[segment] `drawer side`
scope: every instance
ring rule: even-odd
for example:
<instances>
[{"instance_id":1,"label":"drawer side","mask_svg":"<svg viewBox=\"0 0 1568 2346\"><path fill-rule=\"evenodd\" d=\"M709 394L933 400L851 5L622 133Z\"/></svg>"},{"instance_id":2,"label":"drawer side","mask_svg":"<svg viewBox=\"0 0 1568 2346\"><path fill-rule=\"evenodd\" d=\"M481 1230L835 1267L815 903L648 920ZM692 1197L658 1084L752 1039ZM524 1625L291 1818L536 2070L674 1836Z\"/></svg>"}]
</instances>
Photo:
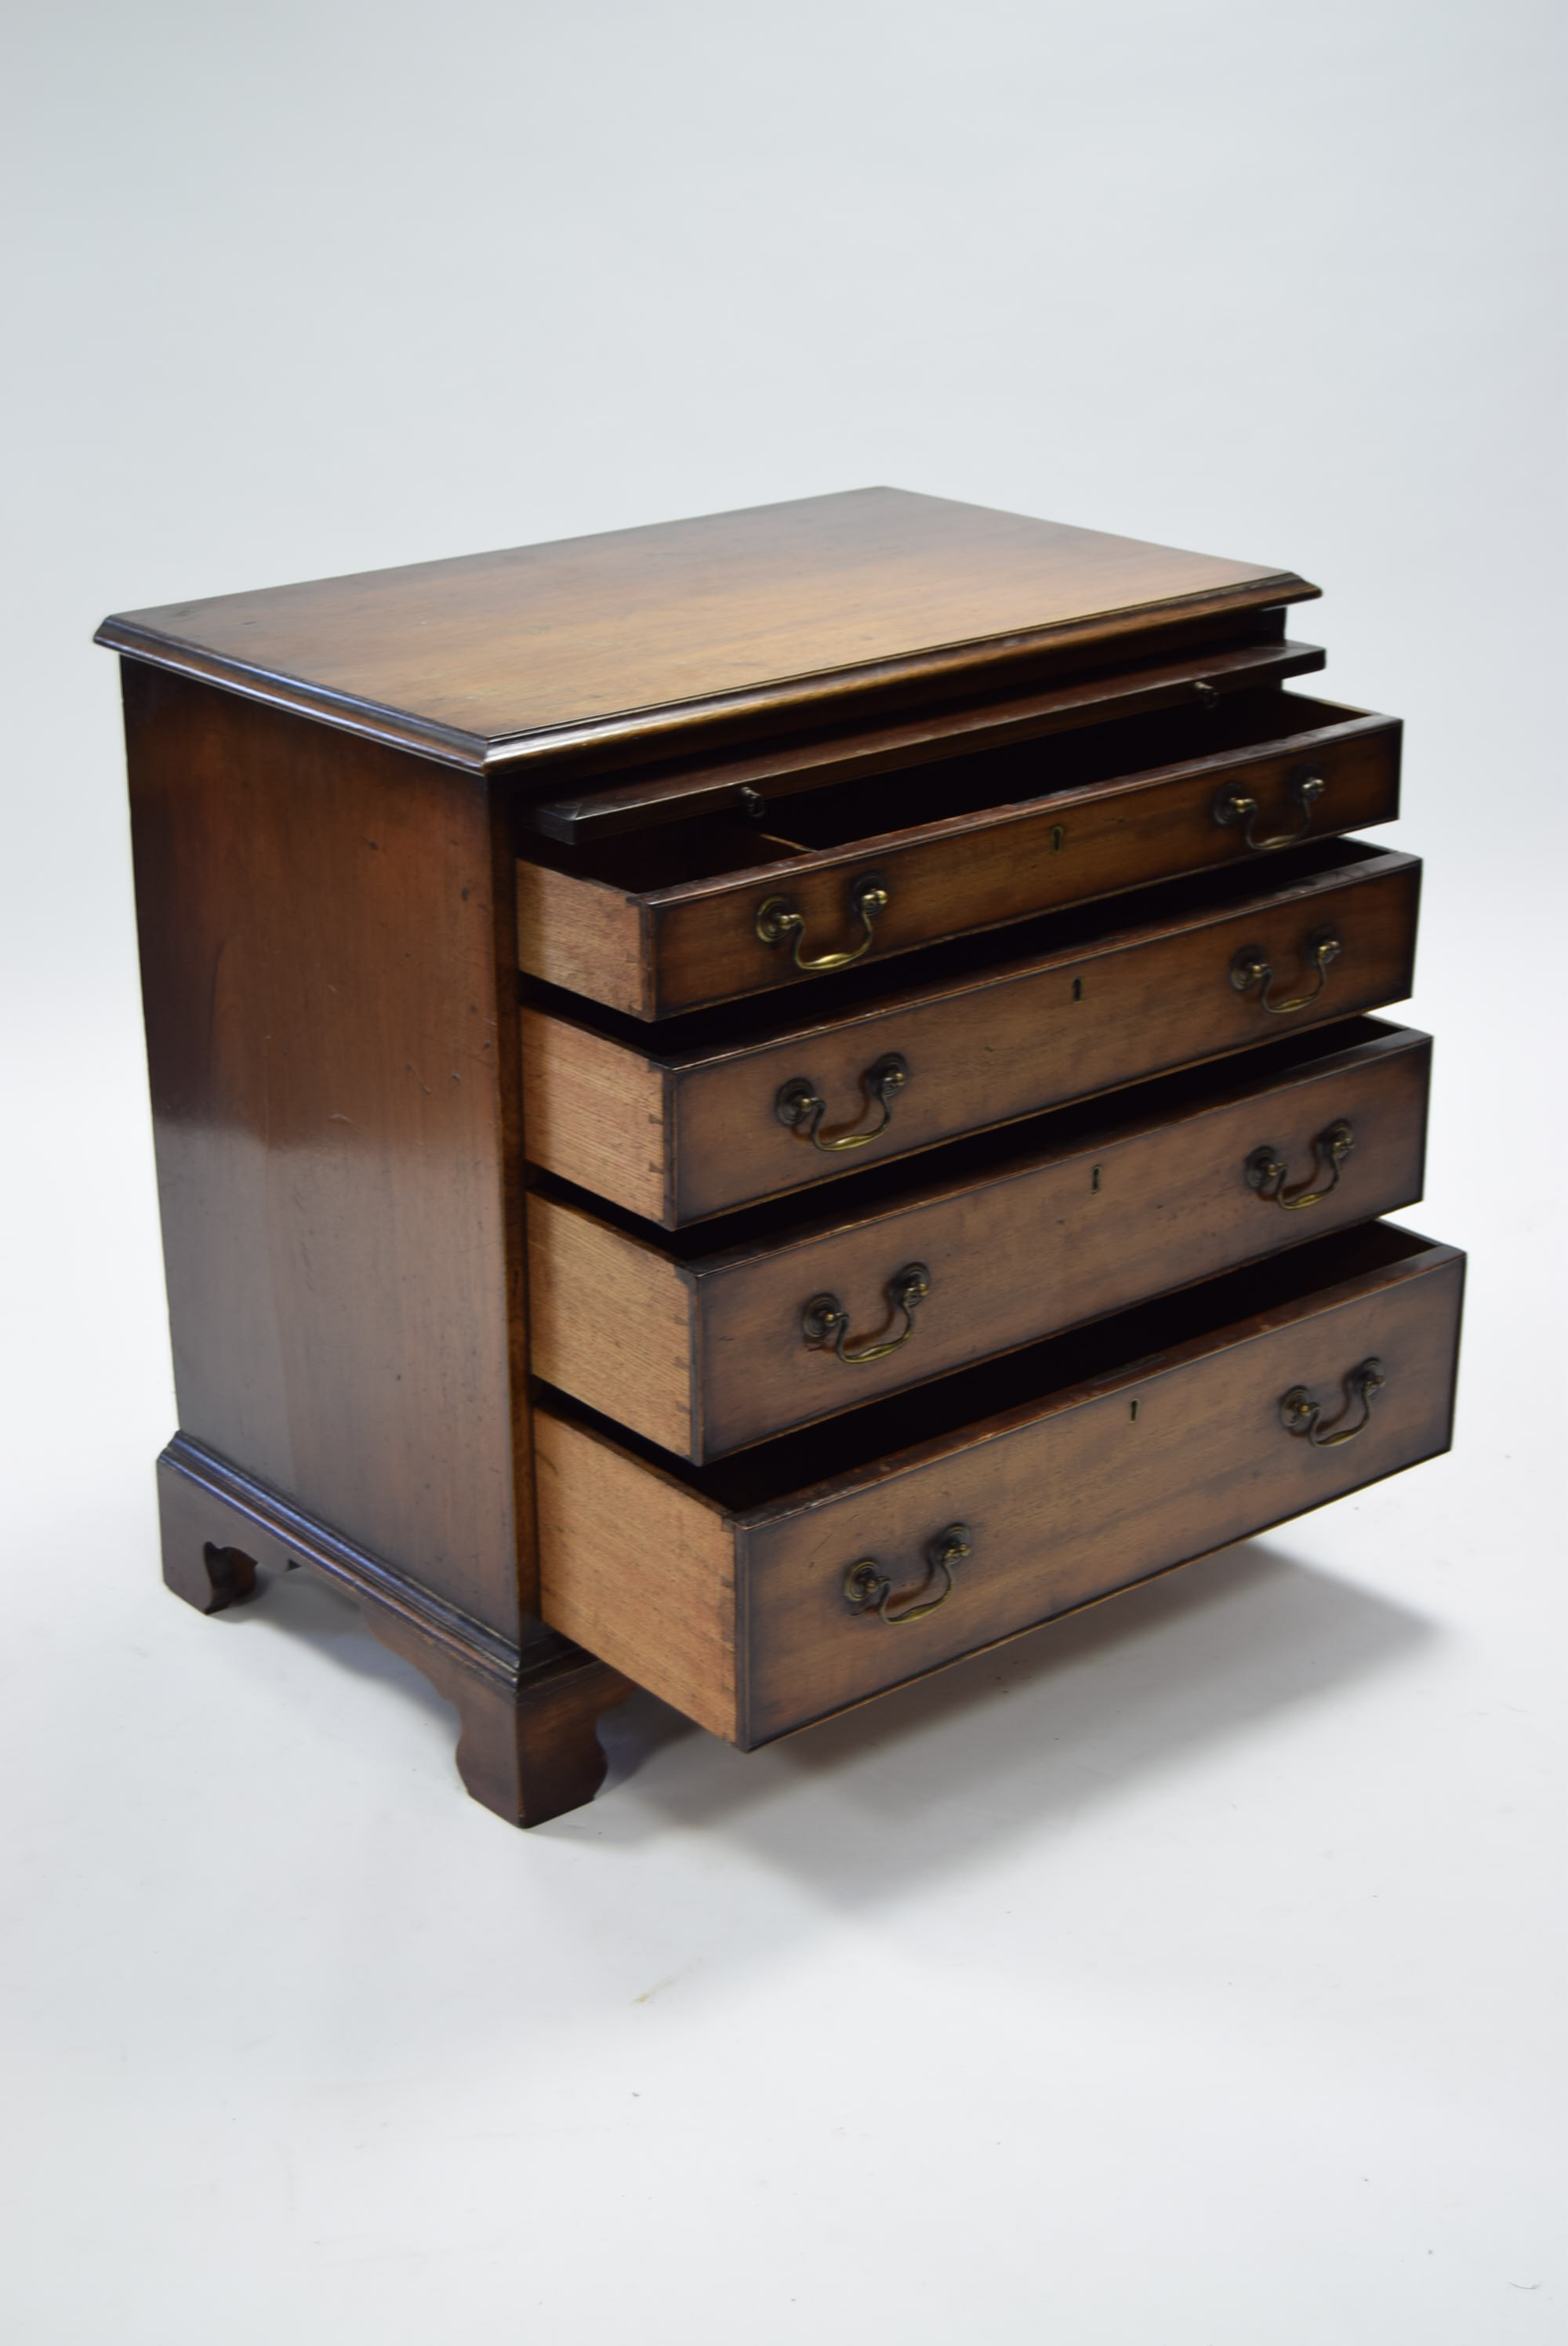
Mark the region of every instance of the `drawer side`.
<instances>
[{"instance_id":1,"label":"drawer side","mask_svg":"<svg viewBox=\"0 0 1568 2346\"><path fill-rule=\"evenodd\" d=\"M671 1167L666 1144L667 1075L644 1056L591 1030L526 1007L521 1018L524 1083L524 1145L527 1160L654 1222L670 1217Z\"/></svg>"},{"instance_id":2,"label":"drawer side","mask_svg":"<svg viewBox=\"0 0 1568 2346\"><path fill-rule=\"evenodd\" d=\"M596 880L567 874L536 862L520 860L515 866L519 966L527 974L639 1018L651 1015L652 1005L645 945L644 915L638 904L623 891Z\"/></svg>"},{"instance_id":3,"label":"drawer side","mask_svg":"<svg viewBox=\"0 0 1568 2346\"><path fill-rule=\"evenodd\" d=\"M727 1740L737 1740L735 1686L735 1580L733 1532L717 1507L603 1439L536 1408L535 1431L542 1618L550 1626Z\"/></svg>"},{"instance_id":4,"label":"drawer side","mask_svg":"<svg viewBox=\"0 0 1568 2346\"><path fill-rule=\"evenodd\" d=\"M532 1372L680 1455L698 1448L700 1430L694 1423L694 1314L690 1276L658 1250L579 1209L534 1192L527 1201L529 1273L529 1357Z\"/></svg>"}]
</instances>

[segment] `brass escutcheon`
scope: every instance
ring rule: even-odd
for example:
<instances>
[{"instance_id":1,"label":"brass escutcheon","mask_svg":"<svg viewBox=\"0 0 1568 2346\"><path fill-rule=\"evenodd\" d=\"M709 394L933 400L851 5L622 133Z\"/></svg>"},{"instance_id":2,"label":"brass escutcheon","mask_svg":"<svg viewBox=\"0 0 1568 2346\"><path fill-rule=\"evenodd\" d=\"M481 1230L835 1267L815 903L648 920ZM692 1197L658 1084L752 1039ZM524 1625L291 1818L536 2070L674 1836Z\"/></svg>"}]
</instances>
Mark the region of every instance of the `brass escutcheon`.
<instances>
[{"instance_id":1,"label":"brass escutcheon","mask_svg":"<svg viewBox=\"0 0 1568 2346\"><path fill-rule=\"evenodd\" d=\"M1294 1191L1286 1190L1287 1164L1268 1144L1258 1148L1245 1160L1244 1176L1249 1186L1262 1198L1290 1212L1312 1208L1331 1194L1339 1182L1341 1170L1355 1144L1352 1127L1348 1120L1339 1119L1316 1136L1312 1168L1305 1182ZM1320 1189L1312 1187L1324 1162L1331 1168L1330 1177Z\"/></svg>"},{"instance_id":2,"label":"brass escutcheon","mask_svg":"<svg viewBox=\"0 0 1568 2346\"><path fill-rule=\"evenodd\" d=\"M778 1120L824 1154L857 1148L879 1137L891 1122L895 1101L911 1078L907 1061L900 1054L889 1053L865 1070L860 1079L868 1105L874 1101L881 1107L881 1120L868 1129L823 1134L820 1128L827 1105L809 1076L789 1079L778 1093L775 1105Z\"/></svg>"},{"instance_id":3,"label":"brass escutcheon","mask_svg":"<svg viewBox=\"0 0 1568 2346\"><path fill-rule=\"evenodd\" d=\"M913 1311L931 1291L931 1272L924 1263L913 1262L903 1267L887 1284L885 1291L893 1312L902 1312L905 1324L898 1336L877 1340L850 1350L847 1349L850 1317L836 1294L823 1291L813 1297L801 1312L801 1329L806 1344L815 1349L830 1349L845 1364L857 1365L877 1362L901 1348L913 1333Z\"/></svg>"},{"instance_id":4,"label":"brass escutcheon","mask_svg":"<svg viewBox=\"0 0 1568 2346\"><path fill-rule=\"evenodd\" d=\"M1281 1397L1278 1407L1281 1423L1288 1433L1318 1447L1333 1447L1359 1437L1369 1423L1372 1399L1388 1382L1381 1362L1375 1356L1359 1362L1343 1380L1345 1404L1339 1419L1332 1422L1330 1431L1321 1429L1321 1405L1304 1386L1294 1387ZM1362 1414L1353 1423L1343 1422L1359 1402Z\"/></svg>"},{"instance_id":5,"label":"brass escutcheon","mask_svg":"<svg viewBox=\"0 0 1568 2346\"><path fill-rule=\"evenodd\" d=\"M757 909L753 930L759 941L772 948L793 937L792 956L795 967L807 974L821 974L847 967L863 956L872 945L874 923L890 903L890 891L881 874L867 873L850 882L848 903L851 913L860 920L863 933L859 942L850 947L812 956L803 955L805 920L791 898L783 895L768 897Z\"/></svg>"},{"instance_id":6,"label":"brass escutcheon","mask_svg":"<svg viewBox=\"0 0 1568 2346\"><path fill-rule=\"evenodd\" d=\"M1323 775L1308 768L1293 774L1287 782L1287 792L1300 810L1300 818L1294 829L1261 838L1255 833L1260 811L1257 799L1236 784L1221 788L1213 803L1213 820L1223 828L1244 825L1243 842L1252 852L1267 852L1291 846L1304 838L1312 821L1315 807L1328 787Z\"/></svg>"},{"instance_id":7,"label":"brass escutcheon","mask_svg":"<svg viewBox=\"0 0 1568 2346\"><path fill-rule=\"evenodd\" d=\"M874 1558L862 1558L849 1568L842 1586L846 1603L858 1613L874 1613L891 1626L902 1626L926 1617L944 1603L953 1587L952 1566L972 1554L972 1535L967 1524L954 1523L946 1525L927 1545L928 1576L921 1589L913 1593L919 1600L896 1612L890 1609L892 1599L892 1582ZM927 1597L923 1592L941 1581L936 1595Z\"/></svg>"}]
</instances>

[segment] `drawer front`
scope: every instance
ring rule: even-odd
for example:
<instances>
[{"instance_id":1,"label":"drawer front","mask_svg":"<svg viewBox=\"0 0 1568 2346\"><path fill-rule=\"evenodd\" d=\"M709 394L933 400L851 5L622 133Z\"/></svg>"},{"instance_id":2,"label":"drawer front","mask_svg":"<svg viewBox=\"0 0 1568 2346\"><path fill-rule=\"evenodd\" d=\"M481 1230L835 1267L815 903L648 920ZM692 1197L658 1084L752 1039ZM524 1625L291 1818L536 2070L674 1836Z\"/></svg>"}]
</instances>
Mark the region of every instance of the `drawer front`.
<instances>
[{"instance_id":1,"label":"drawer front","mask_svg":"<svg viewBox=\"0 0 1568 2346\"><path fill-rule=\"evenodd\" d=\"M547 1623L718 1733L749 1748L1447 1449L1451 1433L1464 1264L1460 1253L1380 1223L1345 1233L884 1405L881 1410L677 1477L547 1405L535 1410L541 1606ZM929 1438L881 1456L876 1445L902 1433Z\"/></svg>"},{"instance_id":2,"label":"drawer front","mask_svg":"<svg viewBox=\"0 0 1568 2346\"><path fill-rule=\"evenodd\" d=\"M762 879L708 882L701 892L655 902L649 946L657 1015L811 979L810 961L823 954L882 959L941 939L1235 862L1263 859L1278 846L1376 825L1398 816L1400 728L1394 719L1365 718L1308 736L1282 751L1208 759L1195 765L860 843L849 851L807 853ZM886 903L861 915L860 892L876 882ZM780 930L776 944L763 942L759 930Z\"/></svg>"},{"instance_id":3,"label":"drawer front","mask_svg":"<svg viewBox=\"0 0 1568 2346\"><path fill-rule=\"evenodd\" d=\"M1444 1249L1423 1273L1349 1292L1176 1363L1126 1374L1011 1430L748 1532L739 1584L738 1740L750 1747L1028 1627L1296 1515L1449 1446L1463 1261ZM944 1560L939 1547L947 1526L959 1525L967 1555ZM1369 1360L1384 1382L1369 1396L1357 1380ZM893 1618L939 1600L922 1617ZM886 1617L875 1599L889 1586Z\"/></svg>"},{"instance_id":4,"label":"drawer front","mask_svg":"<svg viewBox=\"0 0 1568 2346\"><path fill-rule=\"evenodd\" d=\"M1196 1113L1159 1118L1011 1173L757 1257L696 1271L698 1413L690 1455L715 1458L738 1447L1223 1271L1286 1246L1415 1204L1421 1192L1431 1042L1409 1032L1391 1046L1329 1057L1325 1068Z\"/></svg>"},{"instance_id":5,"label":"drawer front","mask_svg":"<svg viewBox=\"0 0 1568 2346\"><path fill-rule=\"evenodd\" d=\"M1375 1028L1339 1050L1332 1029L1317 1051L1268 1052L1246 1086L1192 1077L1125 1095L1125 1117L1058 1137L1061 1117L1048 1119L1029 1154L987 1146L980 1169L820 1224L707 1253L676 1252L613 1227L575 1204L535 1191L528 1200L531 1366L536 1375L649 1440L697 1464L1337 1229L1410 1206L1421 1194L1431 1041L1410 1030Z\"/></svg>"},{"instance_id":6,"label":"drawer front","mask_svg":"<svg viewBox=\"0 0 1568 2346\"><path fill-rule=\"evenodd\" d=\"M807 843L781 841L775 861L761 859L759 834L729 818L742 868L646 891L524 862L519 872L520 955L525 971L649 1020L778 988L821 982L845 967L891 957L942 939L1235 862L1263 861L1279 848L1390 821L1398 814L1400 729L1397 720L1270 697L1336 721L1306 725L1282 738L1075 789L818 848L809 843L814 808L770 810L768 832L803 831ZM641 854L650 861L676 851L657 838ZM623 849L619 861L633 873L640 859Z\"/></svg>"},{"instance_id":7,"label":"drawer front","mask_svg":"<svg viewBox=\"0 0 1568 2346\"><path fill-rule=\"evenodd\" d=\"M985 982L911 998L799 1035L673 1071L661 1140L669 1206L664 1219L677 1224L1267 1040L1284 1032L1380 1008L1408 997L1412 981L1420 867L1413 859L1390 855L1347 862L1342 870L1223 912L1107 935L1094 946L1000 971ZM823 1116L780 1122L801 1089L825 1104ZM841 1153L816 1144L874 1129L866 1148ZM891 1097L878 1097L879 1075L893 1060L902 1073ZM627 1161L647 1162L647 1122L631 1141ZM1313 941L1330 931L1339 950L1324 964ZM1240 984L1259 962L1269 964L1269 979Z\"/></svg>"}]
</instances>

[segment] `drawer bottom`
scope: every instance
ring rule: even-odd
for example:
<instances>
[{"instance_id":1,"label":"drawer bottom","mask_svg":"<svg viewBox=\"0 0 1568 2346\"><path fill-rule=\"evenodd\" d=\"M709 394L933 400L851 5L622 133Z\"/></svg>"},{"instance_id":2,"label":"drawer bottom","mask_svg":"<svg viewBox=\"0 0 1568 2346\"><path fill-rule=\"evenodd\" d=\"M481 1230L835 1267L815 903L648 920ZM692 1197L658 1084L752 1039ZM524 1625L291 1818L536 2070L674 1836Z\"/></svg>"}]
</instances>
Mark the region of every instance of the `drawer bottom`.
<instances>
[{"instance_id":1,"label":"drawer bottom","mask_svg":"<svg viewBox=\"0 0 1568 2346\"><path fill-rule=\"evenodd\" d=\"M553 1627L727 1739L749 1749L1033 1626L1441 1453L1450 1442L1464 1261L1460 1252L1384 1223L1319 1239L1278 1258L703 1469L676 1470L585 1416L540 1408L535 1419L544 1617Z\"/></svg>"}]
</instances>

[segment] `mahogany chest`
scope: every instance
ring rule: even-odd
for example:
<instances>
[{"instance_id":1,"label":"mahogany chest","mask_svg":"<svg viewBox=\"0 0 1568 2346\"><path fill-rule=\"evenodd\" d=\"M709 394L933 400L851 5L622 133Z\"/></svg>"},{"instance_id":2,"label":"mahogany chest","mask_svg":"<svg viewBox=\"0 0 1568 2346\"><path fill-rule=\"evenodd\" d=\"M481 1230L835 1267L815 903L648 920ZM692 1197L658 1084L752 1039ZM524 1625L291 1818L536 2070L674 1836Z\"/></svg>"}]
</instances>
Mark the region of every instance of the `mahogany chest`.
<instances>
[{"instance_id":1,"label":"mahogany chest","mask_svg":"<svg viewBox=\"0 0 1568 2346\"><path fill-rule=\"evenodd\" d=\"M884 489L126 615L98 633L122 658L141 960L180 1428L159 1461L166 1579L200 1610L221 1609L291 1565L328 1575L457 1705L463 1780L504 1818L533 1824L590 1799L604 1773L596 1719L635 1682L748 1749L1441 1452L1449 1444L1464 1259L1382 1218L1421 1196L1431 1044L1382 1015L1410 992L1420 867L1374 837L1400 811L1400 726L1312 691L1324 655L1287 632L1287 614L1318 591L1295 575Z\"/></svg>"}]
</instances>

